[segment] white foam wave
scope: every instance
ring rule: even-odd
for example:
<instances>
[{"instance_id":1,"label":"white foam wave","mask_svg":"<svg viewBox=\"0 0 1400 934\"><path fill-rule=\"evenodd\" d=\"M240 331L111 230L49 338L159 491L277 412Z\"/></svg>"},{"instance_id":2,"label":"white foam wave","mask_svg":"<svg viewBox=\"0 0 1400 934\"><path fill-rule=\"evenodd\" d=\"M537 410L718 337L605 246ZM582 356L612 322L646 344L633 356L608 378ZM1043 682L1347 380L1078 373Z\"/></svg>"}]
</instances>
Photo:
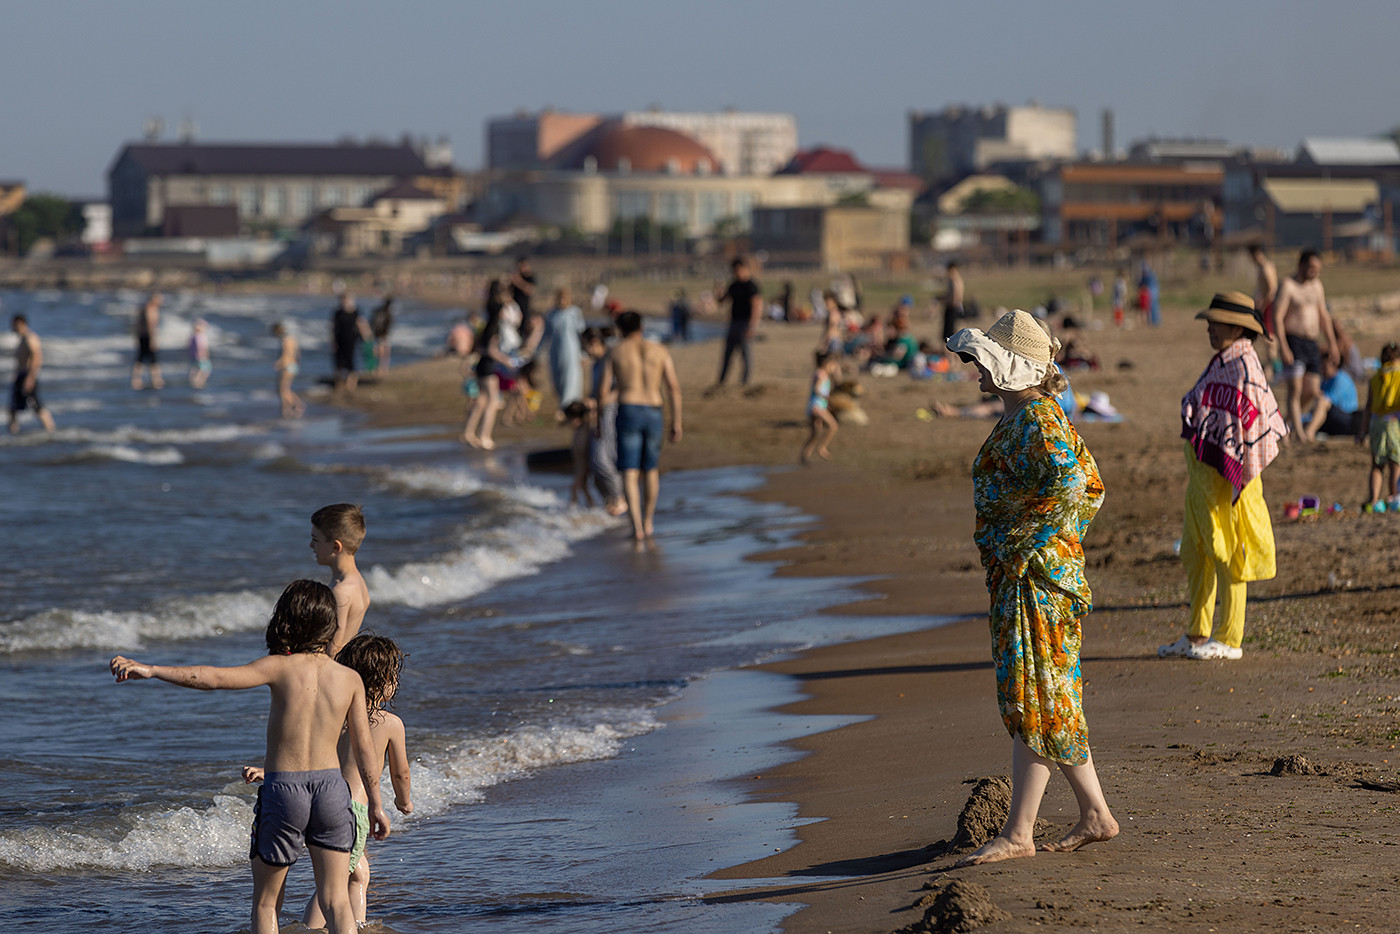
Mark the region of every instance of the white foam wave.
<instances>
[{"instance_id":1,"label":"white foam wave","mask_svg":"<svg viewBox=\"0 0 1400 934\"><path fill-rule=\"evenodd\" d=\"M148 641L205 638L228 632L256 630L264 627L277 596L275 592L242 591L230 593L172 599L146 611L91 611L72 609L52 609L9 623L0 624L0 655L29 651L46 651L80 648L141 649Z\"/></svg>"},{"instance_id":2,"label":"white foam wave","mask_svg":"<svg viewBox=\"0 0 1400 934\"><path fill-rule=\"evenodd\" d=\"M144 813L124 813L107 834L85 827L82 832L49 828L30 828L0 831L0 864L35 873L87 869L142 871L164 866L215 868L245 864L252 813L251 797L224 793L214 795L210 807L200 809L188 807ZM627 739L655 730L660 725L648 709L631 711L600 711L588 718L595 721L524 728L498 736L469 739L442 753L423 755L410 765L415 811L410 817L392 811L393 791L386 777L381 792L395 827L444 812L452 806L481 800L485 787L524 778L546 767L615 757ZM231 783L223 792L240 787Z\"/></svg>"},{"instance_id":3,"label":"white foam wave","mask_svg":"<svg viewBox=\"0 0 1400 934\"><path fill-rule=\"evenodd\" d=\"M184 457L177 448L169 446L157 447L146 450L139 449L128 445L112 444L104 444L87 447L80 456L84 458L103 459L159 466L177 465L184 462Z\"/></svg>"},{"instance_id":4,"label":"white foam wave","mask_svg":"<svg viewBox=\"0 0 1400 934\"><path fill-rule=\"evenodd\" d=\"M209 425L185 429L150 429L128 424L102 431L83 428L60 428L48 436L50 440L62 442L97 444L191 444L227 442L250 436L264 434L266 429L260 426L243 424Z\"/></svg>"},{"instance_id":5,"label":"white foam wave","mask_svg":"<svg viewBox=\"0 0 1400 934\"><path fill-rule=\"evenodd\" d=\"M377 565L364 575L374 600L420 608L463 600L480 593L504 580L536 574L545 566L569 556L572 543L595 535L619 521L603 513L561 509L556 506L556 510L521 519L500 528L480 531L478 539L459 551L425 562L413 562L392 570Z\"/></svg>"}]
</instances>

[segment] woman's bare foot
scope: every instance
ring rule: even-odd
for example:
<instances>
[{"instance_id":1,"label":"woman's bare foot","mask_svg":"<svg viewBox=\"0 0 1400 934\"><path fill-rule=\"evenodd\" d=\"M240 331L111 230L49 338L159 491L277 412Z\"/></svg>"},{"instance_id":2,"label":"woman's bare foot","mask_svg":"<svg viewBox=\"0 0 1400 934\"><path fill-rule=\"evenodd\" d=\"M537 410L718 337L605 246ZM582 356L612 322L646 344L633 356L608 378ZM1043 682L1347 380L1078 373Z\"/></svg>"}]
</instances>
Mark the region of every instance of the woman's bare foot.
<instances>
[{"instance_id":1,"label":"woman's bare foot","mask_svg":"<svg viewBox=\"0 0 1400 934\"><path fill-rule=\"evenodd\" d=\"M461 437L462 442L473 448L479 448L481 444L480 440L473 434L464 432Z\"/></svg>"},{"instance_id":2,"label":"woman's bare foot","mask_svg":"<svg viewBox=\"0 0 1400 934\"><path fill-rule=\"evenodd\" d=\"M1070 852L1094 842L1103 842L1111 839L1119 833L1119 825L1110 814L1104 817L1084 818L1057 842L1042 845L1042 850L1054 852Z\"/></svg>"},{"instance_id":3,"label":"woman's bare foot","mask_svg":"<svg viewBox=\"0 0 1400 934\"><path fill-rule=\"evenodd\" d=\"M998 835L972 853L956 862L954 867L962 867L994 862L1015 858L1035 856L1036 851L1034 842L1016 843L1005 837Z\"/></svg>"},{"instance_id":4,"label":"woman's bare foot","mask_svg":"<svg viewBox=\"0 0 1400 934\"><path fill-rule=\"evenodd\" d=\"M821 448L816 452L817 456L824 460L831 461L831 454L829 450L825 448Z\"/></svg>"},{"instance_id":5,"label":"woman's bare foot","mask_svg":"<svg viewBox=\"0 0 1400 934\"><path fill-rule=\"evenodd\" d=\"M496 446L493 440L489 438L479 438L478 443L480 448L487 451L491 451L495 449Z\"/></svg>"}]
</instances>

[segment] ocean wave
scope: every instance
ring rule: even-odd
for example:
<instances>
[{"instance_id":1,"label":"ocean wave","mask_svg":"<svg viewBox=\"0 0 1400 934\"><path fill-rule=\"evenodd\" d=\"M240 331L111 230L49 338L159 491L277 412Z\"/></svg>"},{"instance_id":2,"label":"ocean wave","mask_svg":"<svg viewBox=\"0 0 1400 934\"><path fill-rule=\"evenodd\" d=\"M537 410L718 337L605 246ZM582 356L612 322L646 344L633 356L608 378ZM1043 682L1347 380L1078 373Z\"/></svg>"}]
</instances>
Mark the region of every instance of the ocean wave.
<instances>
[{"instance_id":1,"label":"ocean wave","mask_svg":"<svg viewBox=\"0 0 1400 934\"><path fill-rule=\"evenodd\" d=\"M419 608L463 600L478 594L505 580L537 574L546 566L572 555L571 544L597 534L620 521L603 513L563 509L556 505L556 510L518 519L498 529L477 530L471 543L459 551L428 561L409 563L390 570L378 565L363 573L373 600Z\"/></svg>"},{"instance_id":2,"label":"ocean wave","mask_svg":"<svg viewBox=\"0 0 1400 934\"><path fill-rule=\"evenodd\" d=\"M248 832L253 815L251 795L228 794L239 785L232 783L213 796L209 807L156 810L127 809L105 831L88 825L80 831L46 828L0 830L0 865L31 872L86 870L144 871L164 866L208 868L231 867L247 862ZM418 755L408 740L417 760L410 765L415 810L411 816L400 815L392 808L393 792L386 775L380 790L393 825L400 828L458 805L479 801L487 787L524 778L544 768L618 756L626 740L655 730L660 725L649 709L596 711L571 723L526 727L498 736L468 738L443 753Z\"/></svg>"},{"instance_id":3,"label":"ocean wave","mask_svg":"<svg viewBox=\"0 0 1400 934\"><path fill-rule=\"evenodd\" d=\"M170 446L165 446L143 449L121 444L100 444L88 447L68 458L61 459L65 462L76 462L108 460L157 466L167 466L181 464L186 460L177 448Z\"/></svg>"},{"instance_id":4,"label":"ocean wave","mask_svg":"<svg viewBox=\"0 0 1400 934\"><path fill-rule=\"evenodd\" d=\"M228 632L264 629L277 596L276 592L242 591L238 592L178 598L162 602L148 611L94 611L60 608L48 610L13 622L0 624L0 655L23 652L91 648L139 650L149 641L171 641L213 637Z\"/></svg>"}]
</instances>

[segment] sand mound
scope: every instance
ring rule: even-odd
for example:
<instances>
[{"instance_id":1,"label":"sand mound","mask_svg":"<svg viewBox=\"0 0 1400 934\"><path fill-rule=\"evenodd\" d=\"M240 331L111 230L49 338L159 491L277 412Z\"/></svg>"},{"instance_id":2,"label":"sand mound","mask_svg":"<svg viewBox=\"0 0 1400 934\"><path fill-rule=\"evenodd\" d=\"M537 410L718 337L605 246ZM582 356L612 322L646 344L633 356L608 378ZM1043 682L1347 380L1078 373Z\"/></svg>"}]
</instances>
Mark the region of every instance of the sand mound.
<instances>
[{"instance_id":1,"label":"sand mound","mask_svg":"<svg viewBox=\"0 0 1400 934\"><path fill-rule=\"evenodd\" d=\"M1314 764L1304 757L1296 754L1275 758L1270 774L1274 776L1291 775L1308 775L1325 774L1325 770L1321 767Z\"/></svg>"},{"instance_id":2,"label":"sand mound","mask_svg":"<svg viewBox=\"0 0 1400 934\"><path fill-rule=\"evenodd\" d=\"M973 790L958 817L956 834L952 843L955 849L980 846L995 836L1005 823L1009 812L1012 787L1011 779L1006 776L993 776L977 779Z\"/></svg>"},{"instance_id":3,"label":"sand mound","mask_svg":"<svg viewBox=\"0 0 1400 934\"><path fill-rule=\"evenodd\" d=\"M934 893L922 920L898 930L895 934L961 934L981 926L1009 919L1011 915L994 904L987 889L972 882L957 879ZM1006 781L1009 796L1009 780Z\"/></svg>"}]
</instances>

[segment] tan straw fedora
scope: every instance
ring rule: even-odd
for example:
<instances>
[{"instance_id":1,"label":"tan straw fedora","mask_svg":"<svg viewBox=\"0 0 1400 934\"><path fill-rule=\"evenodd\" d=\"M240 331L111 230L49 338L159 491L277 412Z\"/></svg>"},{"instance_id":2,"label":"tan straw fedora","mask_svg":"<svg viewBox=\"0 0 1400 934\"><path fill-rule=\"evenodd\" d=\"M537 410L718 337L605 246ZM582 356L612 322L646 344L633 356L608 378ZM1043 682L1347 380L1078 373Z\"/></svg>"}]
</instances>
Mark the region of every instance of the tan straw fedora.
<instances>
[{"instance_id":1,"label":"tan straw fedora","mask_svg":"<svg viewBox=\"0 0 1400 934\"><path fill-rule=\"evenodd\" d=\"M1257 310L1251 297L1238 291L1215 294L1208 308L1199 312L1194 318L1240 327L1257 334L1264 333L1262 318Z\"/></svg>"},{"instance_id":2,"label":"tan straw fedora","mask_svg":"<svg viewBox=\"0 0 1400 934\"><path fill-rule=\"evenodd\" d=\"M996 386L1005 390L1015 391L1039 385L1054 367L1055 356L1060 347L1059 341L1051 337L1031 314L1019 309L1004 313L986 332L971 328L960 330L948 339L946 347L967 362L977 361L990 373Z\"/></svg>"}]
</instances>

